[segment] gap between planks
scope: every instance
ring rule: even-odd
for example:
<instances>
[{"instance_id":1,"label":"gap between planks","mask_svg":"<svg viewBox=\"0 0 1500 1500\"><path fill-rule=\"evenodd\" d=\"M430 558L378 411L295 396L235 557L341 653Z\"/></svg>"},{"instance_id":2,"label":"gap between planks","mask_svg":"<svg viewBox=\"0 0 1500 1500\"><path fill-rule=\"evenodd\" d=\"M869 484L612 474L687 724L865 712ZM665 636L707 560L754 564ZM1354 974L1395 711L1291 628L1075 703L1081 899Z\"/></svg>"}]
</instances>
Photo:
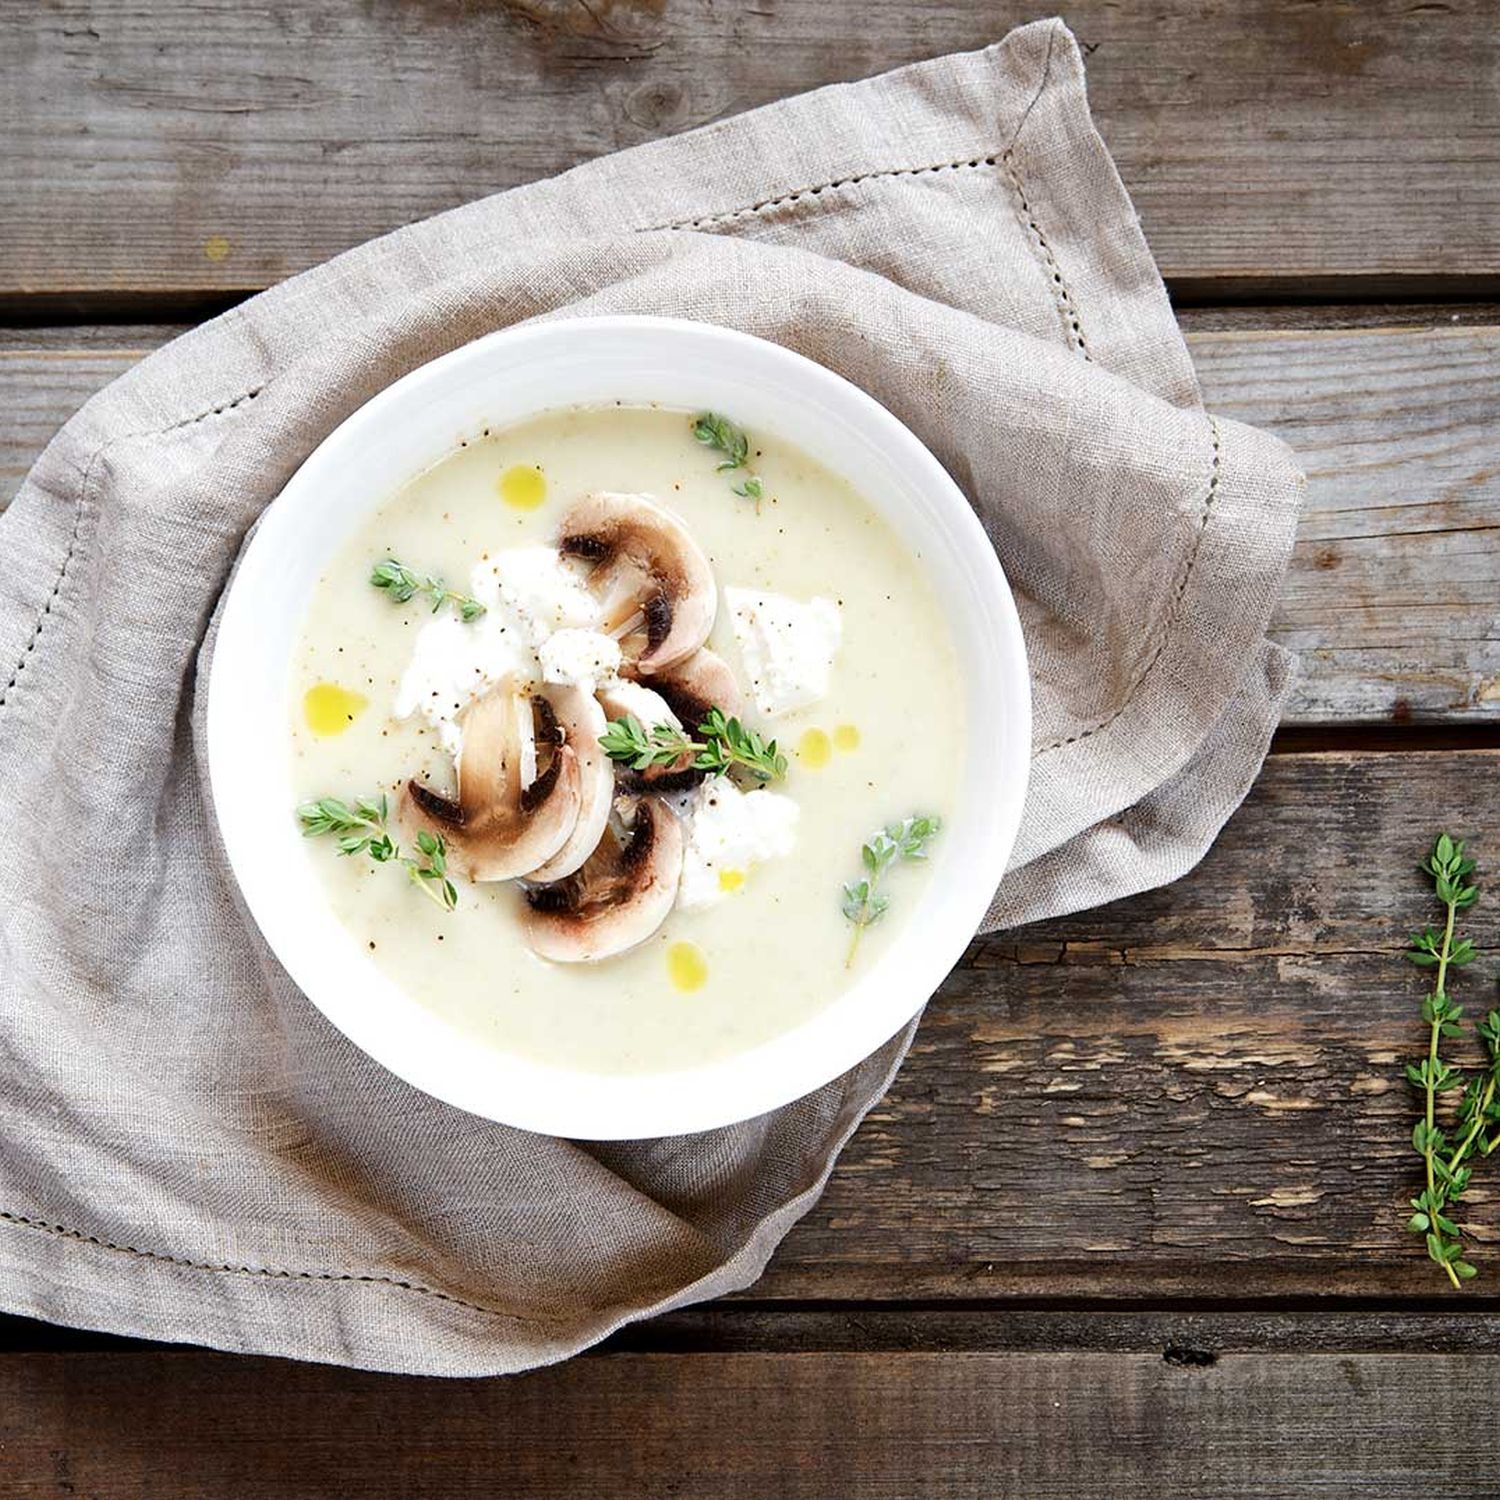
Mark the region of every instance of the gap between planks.
<instances>
[{"instance_id":1,"label":"gap between planks","mask_svg":"<svg viewBox=\"0 0 1500 1500\"><path fill-rule=\"evenodd\" d=\"M1166 286L1182 326L1187 330L1368 327L1382 329L1431 325L1437 320L1469 325L1500 322L1500 277L1471 277L1375 283L1348 276L1320 284L1297 278L1265 284L1234 280L1193 282L1168 279ZM46 337L71 327L90 329L120 328L125 339L147 334L147 347L229 310L266 289L262 284L227 288L183 288L160 291L122 287L106 289L83 287L53 292L0 290L0 348L30 329Z\"/></svg>"},{"instance_id":2,"label":"gap between planks","mask_svg":"<svg viewBox=\"0 0 1500 1500\"><path fill-rule=\"evenodd\" d=\"M1273 1303L1205 1297L1154 1300L1147 1305L1097 1299L1003 1298L976 1303L761 1303L750 1295L689 1308L630 1325L581 1355L590 1359L623 1353L678 1354L864 1352L1157 1352L1170 1363L1208 1365L1224 1354L1255 1352L1500 1352L1500 1297L1466 1294L1458 1305L1448 1296L1348 1300L1331 1309L1321 1298L1288 1297ZM186 1348L0 1315L0 1359L31 1353L112 1353L116 1354Z\"/></svg>"},{"instance_id":3,"label":"gap between planks","mask_svg":"<svg viewBox=\"0 0 1500 1500\"><path fill-rule=\"evenodd\" d=\"M77 292L62 306L45 294L0 294L0 351L111 347L121 352L145 353L257 293L261 288L246 288L228 296L207 289L187 293ZM1291 295L1286 301L1230 302L1215 298L1199 303L1174 298L1174 308L1185 333L1292 331L1302 333L1363 329L1379 333L1399 330L1500 326L1500 300L1480 294L1455 300L1412 299L1352 300L1349 296L1322 303Z\"/></svg>"}]
</instances>

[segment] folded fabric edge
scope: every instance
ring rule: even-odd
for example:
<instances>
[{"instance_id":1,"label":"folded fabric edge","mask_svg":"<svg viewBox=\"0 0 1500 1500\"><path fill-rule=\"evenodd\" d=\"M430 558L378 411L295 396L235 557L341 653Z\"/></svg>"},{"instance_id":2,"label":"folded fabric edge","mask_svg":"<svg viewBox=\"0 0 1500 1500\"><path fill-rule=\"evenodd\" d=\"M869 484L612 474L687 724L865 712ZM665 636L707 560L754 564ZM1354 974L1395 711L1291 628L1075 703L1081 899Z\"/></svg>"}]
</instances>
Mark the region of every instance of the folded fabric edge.
<instances>
[{"instance_id":1,"label":"folded fabric edge","mask_svg":"<svg viewBox=\"0 0 1500 1500\"><path fill-rule=\"evenodd\" d=\"M985 919L983 931L995 931L1068 914L1150 890L1180 879L1200 862L1257 779L1295 676L1296 656L1264 639L1220 719L1191 759L1175 775L1138 801L1008 875Z\"/></svg>"},{"instance_id":2,"label":"folded fabric edge","mask_svg":"<svg viewBox=\"0 0 1500 1500\"><path fill-rule=\"evenodd\" d=\"M1021 837L1012 858L1012 873L1089 826L1080 815L1111 816L1141 801L1191 760L1222 715L1258 651L1272 613L1293 544L1305 481L1289 448L1278 439L1232 420L1207 417L1203 489L1195 514L1185 517L1176 584L1133 680L1105 718L1033 748L1031 781Z\"/></svg>"},{"instance_id":3,"label":"folded fabric edge","mask_svg":"<svg viewBox=\"0 0 1500 1500\"><path fill-rule=\"evenodd\" d=\"M744 1242L709 1273L666 1295L572 1322L526 1317L470 1301L457 1294L380 1274L219 1264L103 1241L94 1235L0 1211L0 1312L117 1335L396 1373L460 1378L513 1374L565 1360L634 1322L750 1287L790 1228L815 1206L846 1143L890 1085L910 1045L919 1017L830 1088L842 1089L837 1129L812 1165L804 1187L756 1223ZM129 1259L135 1274L121 1278L120 1260ZM74 1309L81 1304L98 1310L81 1317ZM316 1352L309 1350L316 1330L322 1330Z\"/></svg>"},{"instance_id":4,"label":"folded fabric edge","mask_svg":"<svg viewBox=\"0 0 1500 1500\"><path fill-rule=\"evenodd\" d=\"M1004 160L1019 199L1024 221L1053 281L1065 338L1079 355L1184 410L1203 409L1201 391L1165 285L1134 206L1106 144L1093 121L1081 52L1071 32L1059 21L1050 39L1043 85L1023 117Z\"/></svg>"}]
</instances>

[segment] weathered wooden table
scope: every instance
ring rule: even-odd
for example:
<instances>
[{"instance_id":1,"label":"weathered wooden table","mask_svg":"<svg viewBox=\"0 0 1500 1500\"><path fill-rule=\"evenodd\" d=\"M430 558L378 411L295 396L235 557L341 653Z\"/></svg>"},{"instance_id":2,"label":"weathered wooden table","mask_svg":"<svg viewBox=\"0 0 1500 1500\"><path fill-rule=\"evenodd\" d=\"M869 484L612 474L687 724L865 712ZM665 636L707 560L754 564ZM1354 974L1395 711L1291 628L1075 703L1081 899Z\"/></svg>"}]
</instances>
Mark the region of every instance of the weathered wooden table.
<instances>
[{"instance_id":1,"label":"weathered wooden table","mask_svg":"<svg viewBox=\"0 0 1500 1500\"><path fill-rule=\"evenodd\" d=\"M579 1496L1492 1496L1500 1492L1500 1200L1471 1194L1482 1280L1453 1297L1399 1223L1412 1184L1411 1104L1398 1065L1420 1043L1419 980L1396 955L1428 910L1413 864L1440 825L1471 835L1491 871L1500 871L1500 34L1490 0L1257 0L1254 4L1077 0L1067 15L1088 53L1093 104L1175 296L1212 407L1280 433L1300 452L1310 477L1305 517L1274 635L1304 653L1301 679L1262 781L1200 869L1174 887L1092 913L976 942L931 1008L907 1068L846 1154L825 1198L749 1295L633 1330L603 1352L524 1379L446 1385L179 1350L0 1320L0 1496L503 1495ZM0 504L52 432L89 393L185 325L371 234L585 158L812 86L994 39L1035 12L1019 4L828 0L431 0L245 4L240 0L0 2ZM1465 984L1472 1006L1492 1003L1500 898L1472 923L1488 952Z\"/></svg>"}]
</instances>

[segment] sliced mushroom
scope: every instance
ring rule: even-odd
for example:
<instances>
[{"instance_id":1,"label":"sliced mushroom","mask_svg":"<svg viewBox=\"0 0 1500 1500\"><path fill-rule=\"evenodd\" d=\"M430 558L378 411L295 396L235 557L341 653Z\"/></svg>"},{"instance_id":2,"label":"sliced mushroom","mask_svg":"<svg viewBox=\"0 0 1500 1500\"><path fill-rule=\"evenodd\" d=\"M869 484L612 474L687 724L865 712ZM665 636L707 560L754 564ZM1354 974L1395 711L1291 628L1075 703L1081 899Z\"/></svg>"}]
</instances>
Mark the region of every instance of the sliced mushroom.
<instances>
[{"instance_id":1,"label":"sliced mushroom","mask_svg":"<svg viewBox=\"0 0 1500 1500\"><path fill-rule=\"evenodd\" d=\"M583 793L578 756L546 695L504 682L473 704L462 717L463 745L458 767L458 798L449 799L416 780L409 780L402 810L405 820L443 836L449 848L451 868L475 881L496 881L523 875L557 855L579 822Z\"/></svg>"},{"instance_id":2,"label":"sliced mushroom","mask_svg":"<svg viewBox=\"0 0 1500 1500\"><path fill-rule=\"evenodd\" d=\"M648 731L661 724L680 730L682 721L655 687L659 680L653 677L651 689L635 681L621 680L599 689L598 698L610 722L632 716ZM673 762L637 770L622 763L615 768L619 784L629 791L668 794L689 790L703 780L707 773L694 767L695 751L686 751Z\"/></svg>"},{"instance_id":3,"label":"sliced mushroom","mask_svg":"<svg viewBox=\"0 0 1500 1500\"><path fill-rule=\"evenodd\" d=\"M670 808L652 797L627 802L624 809L631 822L627 830L612 820L598 847L578 872L557 883L528 888L522 928L532 949L542 957L559 963L596 962L622 953L648 939L664 921L675 900L683 864L684 840L680 821Z\"/></svg>"},{"instance_id":4,"label":"sliced mushroom","mask_svg":"<svg viewBox=\"0 0 1500 1500\"><path fill-rule=\"evenodd\" d=\"M743 707L743 694L732 670L724 659L708 648L700 648L682 661L651 677L651 687L668 705L679 721L691 730L701 724L710 708L717 707L728 717L739 716Z\"/></svg>"},{"instance_id":5,"label":"sliced mushroom","mask_svg":"<svg viewBox=\"0 0 1500 1500\"><path fill-rule=\"evenodd\" d=\"M681 727L681 722L655 684L650 687L632 680L619 679L598 688L597 699L610 722L631 716L648 729L664 724L676 729Z\"/></svg>"},{"instance_id":6,"label":"sliced mushroom","mask_svg":"<svg viewBox=\"0 0 1500 1500\"><path fill-rule=\"evenodd\" d=\"M708 560L681 522L647 495L594 492L578 502L562 520L557 546L564 555L590 564L589 585L602 600L604 619L602 629L619 640L624 653L642 674L653 674L689 656L707 637L717 609L717 590Z\"/></svg>"},{"instance_id":7,"label":"sliced mushroom","mask_svg":"<svg viewBox=\"0 0 1500 1500\"><path fill-rule=\"evenodd\" d=\"M577 872L600 842L608 821L614 797L614 765L598 743L606 728L605 712L592 695L577 686L548 687L547 698L554 709L566 743L576 758L580 789L580 806L573 830L557 852L527 874L527 879L543 882L556 881Z\"/></svg>"}]
</instances>

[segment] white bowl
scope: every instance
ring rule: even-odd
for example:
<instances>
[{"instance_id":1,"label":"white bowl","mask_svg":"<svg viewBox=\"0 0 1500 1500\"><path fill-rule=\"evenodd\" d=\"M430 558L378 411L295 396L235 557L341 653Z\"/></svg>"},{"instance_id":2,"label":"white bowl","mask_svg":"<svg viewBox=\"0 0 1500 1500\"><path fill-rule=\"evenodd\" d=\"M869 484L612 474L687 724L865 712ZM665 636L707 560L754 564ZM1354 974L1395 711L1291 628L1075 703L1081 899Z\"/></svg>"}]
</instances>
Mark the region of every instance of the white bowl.
<instances>
[{"instance_id":1,"label":"white bowl","mask_svg":"<svg viewBox=\"0 0 1500 1500\"><path fill-rule=\"evenodd\" d=\"M893 1035L919 1010L961 956L1004 872L1020 820L1029 764L1030 708L1026 657L1015 605L993 548L962 492L910 431L868 395L825 368L769 342L711 325L646 316L536 322L487 336L411 372L357 410L319 445L264 514L228 590L210 676L206 726L212 796L231 866L258 927L293 980L335 1026L397 1076L446 1102L515 1127L583 1139L628 1139L700 1131L757 1115L804 1095L855 1065ZM617 1076L568 1071L478 1046L402 992L335 918L291 812L290 666L311 589L336 553L374 508L484 425L496 430L548 409L616 401L732 411L749 429L775 432L847 479L920 555L945 609L967 685L968 748L954 813L938 842L926 894L878 961L839 998L789 1032L735 1056L691 1069Z\"/></svg>"}]
</instances>

